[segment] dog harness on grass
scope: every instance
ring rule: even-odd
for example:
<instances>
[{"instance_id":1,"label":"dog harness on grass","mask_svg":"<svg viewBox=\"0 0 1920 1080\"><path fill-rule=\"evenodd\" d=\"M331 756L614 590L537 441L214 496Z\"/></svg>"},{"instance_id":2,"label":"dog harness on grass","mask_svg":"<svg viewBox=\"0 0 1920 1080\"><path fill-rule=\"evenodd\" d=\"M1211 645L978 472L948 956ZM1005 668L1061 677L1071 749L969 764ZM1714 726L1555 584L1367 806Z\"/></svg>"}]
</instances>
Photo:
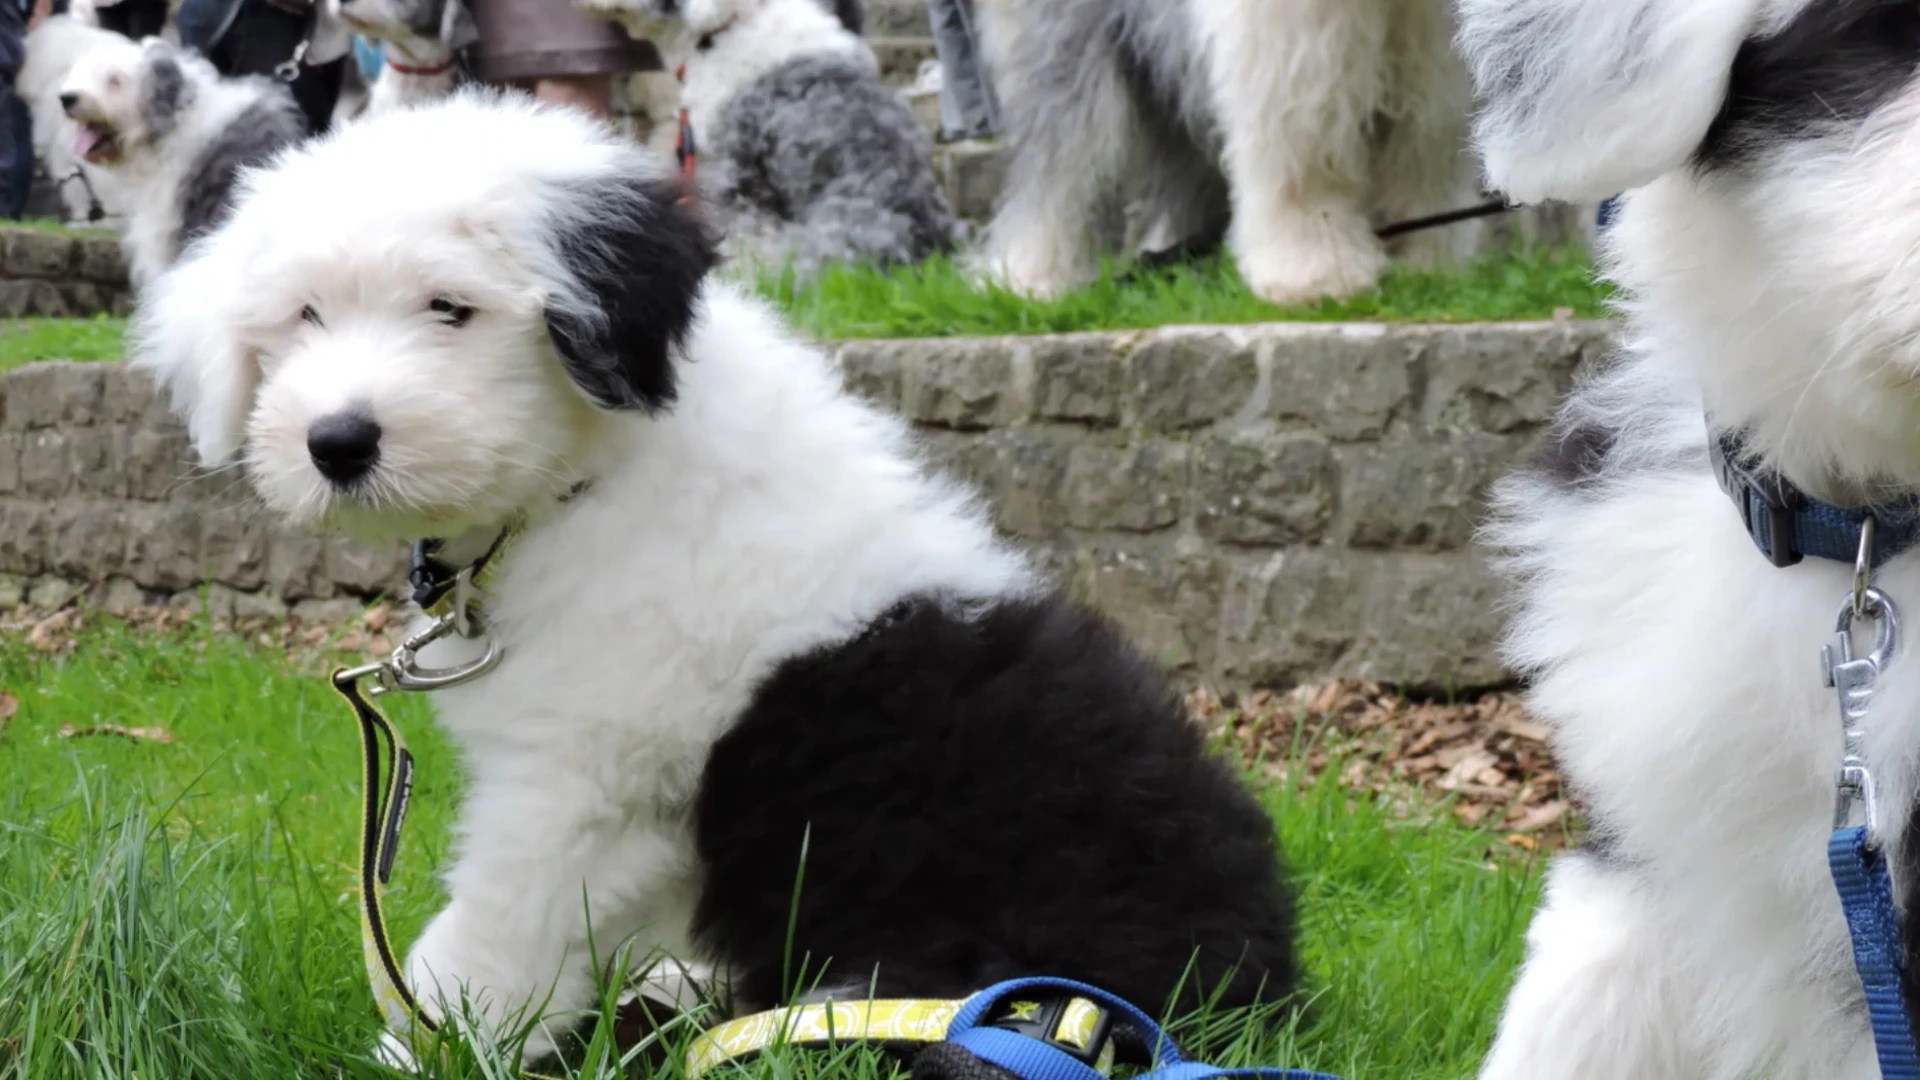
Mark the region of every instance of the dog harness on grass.
<instances>
[{"instance_id":1,"label":"dog harness on grass","mask_svg":"<svg viewBox=\"0 0 1920 1080\"><path fill-rule=\"evenodd\" d=\"M1906 961L1901 922L1879 826L1875 782L1863 752L1865 724L1877 679L1898 649L1899 619L1891 598L1871 586L1871 571L1920 542L1920 501L1911 498L1888 505L1842 508L1810 498L1785 479L1748 461L1735 434L1711 439L1710 456L1718 482L1738 507L1743 524L1762 554L1778 567L1791 567L1807 557L1854 563L1854 588L1842 602L1833 643L1823 649L1823 681L1838 694L1845 752L1838 778L1835 823L1828 845L1828 864L1849 929L1857 974L1861 982L1883 1080L1920 1080L1920 1063L1904 981ZM1855 622L1870 622L1877 628L1874 647L1867 656L1853 656L1852 632Z\"/></svg>"},{"instance_id":2,"label":"dog harness on grass","mask_svg":"<svg viewBox=\"0 0 1920 1080\"><path fill-rule=\"evenodd\" d=\"M922 1080L1001 1080L995 1069L1021 1080L1108 1080L1116 1059L1116 1029L1123 1023L1150 1054L1143 1080L1339 1080L1327 1074L1287 1069L1223 1069L1183 1060L1172 1040L1146 1014L1119 998L1082 983L1048 977L1006 981L961 1000L904 999L809 1003L721 1022L696 1038L687 1051L685 1073L692 1080L775 1047L821 1048L862 1041L901 1051L944 1045L947 1049L914 1072ZM391 878L412 786L415 763L400 732L372 703L387 692L431 690L476 679L498 664L500 650L490 639L481 658L455 669L421 668L417 651L451 632L473 640L486 633L479 592L522 526L517 520L485 543L468 540L459 547L480 552L466 560L439 540L420 541L412 550L409 578L413 600L433 621L383 661L333 672L331 683L351 707L359 724L363 784L357 892L365 964L376 1005L389 1030L403 1037L438 1029L406 984L386 922L383 898ZM371 677L375 684L363 695L360 684Z\"/></svg>"}]
</instances>

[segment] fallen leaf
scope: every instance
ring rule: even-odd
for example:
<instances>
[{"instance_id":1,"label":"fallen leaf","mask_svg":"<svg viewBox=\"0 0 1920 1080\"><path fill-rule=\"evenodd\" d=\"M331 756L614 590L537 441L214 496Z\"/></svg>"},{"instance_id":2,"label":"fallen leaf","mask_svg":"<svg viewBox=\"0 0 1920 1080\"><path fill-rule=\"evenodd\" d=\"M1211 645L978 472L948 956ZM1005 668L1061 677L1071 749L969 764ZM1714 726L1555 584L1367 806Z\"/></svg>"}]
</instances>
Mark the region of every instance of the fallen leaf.
<instances>
[{"instance_id":1,"label":"fallen leaf","mask_svg":"<svg viewBox=\"0 0 1920 1080\"><path fill-rule=\"evenodd\" d=\"M11 719L17 714L19 706L17 698L11 694L4 692L0 692L0 728L4 728L6 722Z\"/></svg>"},{"instance_id":2,"label":"fallen leaf","mask_svg":"<svg viewBox=\"0 0 1920 1080\"><path fill-rule=\"evenodd\" d=\"M116 736L141 741L169 743L173 740L172 734L163 727L128 727L116 724L101 724L77 729L70 724L63 724L59 732L59 737L66 739L100 736Z\"/></svg>"}]
</instances>

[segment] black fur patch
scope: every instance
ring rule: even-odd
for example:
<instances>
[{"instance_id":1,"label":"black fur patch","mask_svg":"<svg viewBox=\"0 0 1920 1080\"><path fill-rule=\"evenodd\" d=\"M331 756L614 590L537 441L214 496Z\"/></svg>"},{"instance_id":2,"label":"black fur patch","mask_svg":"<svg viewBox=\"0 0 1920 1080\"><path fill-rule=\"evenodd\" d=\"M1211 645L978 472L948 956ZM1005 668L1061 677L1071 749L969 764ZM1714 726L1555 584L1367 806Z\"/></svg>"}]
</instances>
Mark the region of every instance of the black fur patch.
<instances>
[{"instance_id":1,"label":"black fur patch","mask_svg":"<svg viewBox=\"0 0 1920 1080\"><path fill-rule=\"evenodd\" d=\"M856 35L862 34L864 26L864 6L861 0L832 0L833 13L847 30Z\"/></svg>"},{"instance_id":2,"label":"black fur patch","mask_svg":"<svg viewBox=\"0 0 1920 1080\"><path fill-rule=\"evenodd\" d=\"M262 92L260 98L233 118L217 137L200 149L181 181L179 229L175 239L176 253L219 226L231 210L234 189L242 170L267 163L281 150L306 138L306 122L290 92L279 84L258 79Z\"/></svg>"},{"instance_id":3,"label":"black fur patch","mask_svg":"<svg viewBox=\"0 0 1920 1080\"><path fill-rule=\"evenodd\" d=\"M696 316L701 283L716 261L714 242L690 208L679 201L683 192L671 181L622 179L573 186L554 196L562 206L593 206L597 212L571 219L577 223L556 232L555 249L595 306L600 318L555 308L546 313L550 336L570 376L595 403L610 409L663 409L676 398L672 353L690 330Z\"/></svg>"},{"instance_id":4,"label":"black fur patch","mask_svg":"<svg viewBox=\"0 0 1920 1080\"><path fill-rule=\"evenodd\" d=\"M1613 430L1590 422L1583 422L1568 428L1556 428L1536 451L1530 463L1530 470L1547 478L1560 487L1578 487L1594 479L1603 471L1617 436Z\"/></svg>"},{"instance_id":5,"label":"black fur patch","mask_svg":"<svg viewBox=\"0 0 1920 1080\"><path fill-rule=\"evenodd\" d=\"M193 103L195 93L176 54L170 46L150 46L145 55L140 76L139 104L143 123L150 139L162 140L176 128L180 114Z\"/></svg>"},{"instance_id":6,"label":"black fur patch","mask_svg":"<svg viewBox=\"0 0 1920 1080\"><path fill-rule=\"evenodd\" d=\"M734 989L756 1007L784 1001L789 980L855 983L883 995L958 997L1005 978L1039 973L1085 980L1157 1014L1193 964L1181 1001L1191 1005L1200 986L1221 986L1223 1006L1287 997L1297 986L1293 909L1270 819L1223 762L1210 755L1165 678L1100 618L1063 600L1003 601L970 619L936 599L904 601L855 640L786 661L760 686L747 710L712 749L696 803L696 844L705 875L694 931L734 975ZM805 861L787 971L789 917L805 842Z\"/></svg>"},{"instance_id":7,"label":"black fur patch","mask_svg":"<svg viewBox=\"0 0 1920 1080\"><path fill-rule=\"evenodd\" d=\"M1836 125L1859 122L1912 83L1920 69L1920 5L1910 0L1817 0L1778 33L1746 42L1735 57L1727 100L1696 155L1703 168L1737 167L1774 144L1833 131Z\"/></svg>"}]
</instances>

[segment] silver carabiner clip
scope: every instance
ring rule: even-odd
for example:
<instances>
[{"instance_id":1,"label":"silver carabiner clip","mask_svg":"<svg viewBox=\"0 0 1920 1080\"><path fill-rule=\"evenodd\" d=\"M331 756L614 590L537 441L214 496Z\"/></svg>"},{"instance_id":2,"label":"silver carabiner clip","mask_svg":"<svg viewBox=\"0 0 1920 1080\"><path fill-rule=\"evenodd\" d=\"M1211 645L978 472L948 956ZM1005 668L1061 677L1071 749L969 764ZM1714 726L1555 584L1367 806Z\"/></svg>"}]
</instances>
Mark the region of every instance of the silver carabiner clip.
<instances>
[{"instance_id":1,"label":"silver carabiner clip","mask_svg":"<svg viewBox=\"0 0 1920 1080\"><path fill-rule=\"evenodd\" d=\"M309 43L306 39L298 43L289 59L275 66L273 70L275 77L284 82L291 83L297 80L300 72L300 67L308 51Z\"/></svg>"},{"instance_id":2,"label":"silver carabiner clip","mask_svg":"<svg viewBox=\"0 0 1920 1080\"><path fill-rule=\"evenodd\" d=\"M1876 784L1864 756L1865 723L1879 675L1889 663L1900 642L1898 614L1890 598L1871 585L1847 596L1838 615L1835 642L1823 648L1824 685L1836 691L1841 715L1844 745L1843 759L1837 782L1836 829L1846 827L1854 818L1856 808L1863 809L1869 849L1879 845ZM1853 627L1861 618L1876 624L1875 643L1867 656L1857 657L1853 654Z\"/></svg>"}]
</instances>

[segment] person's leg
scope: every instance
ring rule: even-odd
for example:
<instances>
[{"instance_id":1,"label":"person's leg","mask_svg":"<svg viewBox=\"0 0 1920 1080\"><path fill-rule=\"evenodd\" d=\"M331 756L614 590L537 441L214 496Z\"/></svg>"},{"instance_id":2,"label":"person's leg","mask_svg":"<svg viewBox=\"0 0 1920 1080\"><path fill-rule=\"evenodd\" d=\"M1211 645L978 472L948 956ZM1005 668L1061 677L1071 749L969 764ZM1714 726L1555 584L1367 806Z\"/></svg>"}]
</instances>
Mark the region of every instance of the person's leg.
<instances>
[{"instance_id":1,"label":"person's leg","mask_svg":"<svg viewBox=\"0 0 1920 1080\"><path fill-rule=\"evenodd\" d=\"M999 130L998 110L990 84L984 72L977 21L972 0L928 0L930 21L942 74L940 99L942 123L946 137L950 139L990 136Z\"/></svg>"},{"instance_id":2,"label":"person's leg","mask_svg":"<svg viewBox=\"0 0 1920 1080\"><path fill-rule=\"evenodd\" d=\"M35 153L32 138L32 119L31 108L25 99L10 90L7 95L11 113L10 129L14 140L15 150L8 181L10 186L5 207L6 216L17 220L25 216L32 191L35 173Z\"/></svg>"},{"instance_id":3,"label":"person's leg","mask_svg":"<svg viewBox=\"0 0 1920 1080\"><path fill-rule=\"evenodd\" d=\"M19 100L9 79L0 82L0 215L17 220L27 198L31 175L32 149L21 111L15 107ZM28 164L29 171L25 182L21 181L19 165L23 157Z\"/></svg>"},{"instance_id":4,"label":"person's leg","mask_svg":"<svg viewBox=\"0 0 1920 1080\"><path fill-rule=\"evenodd\" d=\"M540 78L533 81L533 93L537 100L580 108L601 119L611 119L611 78L605 75L572 76Z\"/></svg>"},{"instance_id":5,"label":"person's leg","mask_svg":"<svg viewBox=\"0 0 1920 1080\"><path fill-rule=\"evenodd\" d=\"M229 29L208 57L224 75L257 75L276 78L275 68L293 58L307 35L307 18L266 3L244 2ZM307 122L309 131L316 133L327 131L341 84L345 57L319 66L302 65L290 88Z\"/></svg>"}]
</instances>

